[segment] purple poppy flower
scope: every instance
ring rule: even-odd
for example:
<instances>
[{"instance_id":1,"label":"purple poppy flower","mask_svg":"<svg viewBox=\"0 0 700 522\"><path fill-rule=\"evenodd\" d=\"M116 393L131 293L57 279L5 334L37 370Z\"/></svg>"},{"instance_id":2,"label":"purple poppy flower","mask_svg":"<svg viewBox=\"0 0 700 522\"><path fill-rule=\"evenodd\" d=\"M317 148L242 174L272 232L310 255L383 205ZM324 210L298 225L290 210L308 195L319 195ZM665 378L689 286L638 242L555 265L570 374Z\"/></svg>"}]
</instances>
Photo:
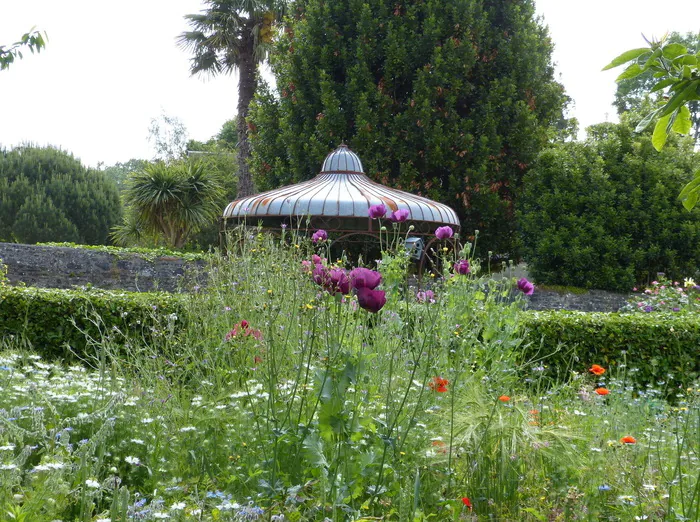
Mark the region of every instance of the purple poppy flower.
<instances>
[{"instance_id":1,"label":"purple poppy flower","mask_svg":"<svg viewBox=\"0 0 700 522\"><path fill-rule=\"evenodd\" d=\"M316 243L320 241L324 241L328 239L328 236L326 231L322 229L319 229L313 234L312 239L313 243Z\"/></svg>"},{"instance_id":2,"label":"purple poppy flower","mask_svg":"<svg viewBox=\"0 0 700 522\"><path fill-rule=\"evenodd\" d=\"M526 296L531 296L534 292L534 285L525 278L520 278L522 279L518 280L517 285L518 289L522 291Z\"/></svg>"},{"instance_id":3,"label":"purple poppy flower","mask_svg":"<svg viewBox=\"0 0 700 522\"><path fill-rule=\"evenodd\" d=\"M452 238L454 233L452 228L449 226L444 226L436 229L435 234L438 239L442 240Z\"/></svg>"},{"instance_id":4,"label":"purple poppy flower","mask_svg":"<svg viewBox=\"0 0 700 522\"><path fill-rule=\"evenodd\" d=\"M360 307L372 313L377 313L386 303L386 296L384 291L378 290L374 290L367 288L358 288L357 293L358 303Z\"/></svg>"},{"instance_id":5,"label":"purple poppy flower","mask_svg":"<svg viewBox=\"0 0 700 522\"><path fill-rule=\"evenodd\" d=\"M381 218L385 216L387 211L386 207L382 203L377 205L373 205L369 207L368 214L371 219L376 219Z\"/></svg>"},{"instance_id":6,"label":"purple poppy flower","mask_svg":"<svg viewBox=\"0 0 700 522\"><path fill-rule=\"evenodd\" d=\"M398 222L403 222L407 220L409 216L409 209L398 209L390 214L388 218L390 221L400 223Z\"/></svg>"},{"instance_id":7,"label":"purple poppy flower","mask_svg":"<svg viewBox=\"0 0 700 522\"><path fill-rule=\"evenodd\" d=\"M348 294L350 291L350 280L345 270L340 268L335 268L330 271L330 285L326 289L333 295L339 292L342 294Z\"/></svg>"},{"instance_id":8,"label":"purple poppy flower","mask_svg":"<svg viewBox=\"0 0 700 522\"><path fill-rule=\"evenodd\" d=\"M651 312L653 311L653 307L649 305L648 305L644 307L644 311L647 312Z\"/></svg>"},{"instance_id":9,"label":"purple poppy flower","mask_svg":"<svg viewBox=\"0 0 700 522\"><path fill-rule=\"evenodd\" d=\"M430 303L434 303L435 301L435 296L433 291L431 290L428 290L424 291L420 291L416 294L416 298L419 303L429 302Z\"/></svg>"},{"instance_id":10,"label":"purple poppy flower","mask_svg":"<svg viewBox=\"0 0 700 522\"><path fill-rule=\"evenodd\" d=\"M316 264L314 269L312 272L312 279L327 291L333 295L337 293L348 294L350 290L350 280L345 270L340 268L329 269L321 264Z\"/></svg>"},{"instance_id":11,"label":"purple poppy flower","mask_svg":"<svg viewBox=\"0 0 700 522\"><path fill-rule=\"evenodd\" d=\"M330 276L329 271L326 267L321 264L316 264L312 272L312 278L316 284L325 287L329 284L330 280Z\"/></svg>"},{"instance_id":12,"label":"purple poppy flower","mask_svg":"<svg viewBox=\"0 0 700 522\"><path fill-rule=\"evenodd\" d=\"M466 275L470 273L470 266L468 260L463 259L455 263L453 267L455 273L462 275Z\"/></svg>"},{"instance_id":13,"label":"purple poppy flower","mask_svg":"<svg viewBox=\"0 0 700 522\"><path fill-rule=\"evenodd\" d=\"M380 273L376 271L361 267L359 267L352 270L349 275L352 288L358 289L361 288L368 288L374 290L381 282L382 277Z\"/></svg>"}]
</instances>

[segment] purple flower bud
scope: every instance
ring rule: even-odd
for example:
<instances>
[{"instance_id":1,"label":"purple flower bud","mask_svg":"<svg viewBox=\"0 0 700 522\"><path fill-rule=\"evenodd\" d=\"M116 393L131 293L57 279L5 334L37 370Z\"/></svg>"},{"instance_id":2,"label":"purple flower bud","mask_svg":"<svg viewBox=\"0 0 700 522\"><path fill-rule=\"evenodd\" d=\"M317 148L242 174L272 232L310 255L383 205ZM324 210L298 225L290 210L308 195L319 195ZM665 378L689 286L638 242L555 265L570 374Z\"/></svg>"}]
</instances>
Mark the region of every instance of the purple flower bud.
<instances>
[{"instance_id":1,"label":"purple flower bud","mask_svg":"<svg viewBox=\"0 0 700 522\"><path fill-rule=\"evenodd\" d=\"M442 240L452 238L454 233L452 228L449 226L444 226L436 229L435 234L438 239Z\"/></svg>"},{"instance_id":2,"label":"purple flower bud","mask_svg":"<svg viewBox=\"0 0 700 522\"><path fill-rule=\"evenodd\" d=\"M382 203L377 205L373 205L369 207L368 214L371 219L376 219L381 218L385 216L387 211L386 207Z\"/></svg>"},{"instance_id":3,"label":"purple flower bud","mask_svg":"<svg viewBox=\"0 0 700 522\"><path fill-rule=\"evenodd\" d=\"M521 278L517 283L517 285L518 289L522 291L524 294L528 296L533 294L534 292L534 285L525 278Z\"/></svg>"},{"instance_id":4,"label":"purple flower bud","mask_svg":"<svg viewBox=\"0 0 700 522\"><path fill-rule=\"evenodd\" d=\"M378 290L374 290L367 288L361 288L357 290L358 303L360 307L372 313L377 313L386 303L386 296L384 291Z\"/></svg>"},{"instance_id":5,"label":"purple flower bud","mask_svg":"<svg viewBox=\"0 0 700 522\"><path fill-rule=\"evenodd\" d=\"M326 231L322 229L319 229L313 234L312 239L313 243L316 243L320 241L324 241L328 239L328 236Z\"/></svg>"},{"instance_id":6,"label":"purple flower bud","mask_svg":"<svg viewBox=\"0 0 700 522\"><path fill-rule=\"evenodd\" d=\"M367 288L374 290L381 282L381 273L365 268L360 267L352 270L349 275L352 287L356 289L363 288Z\"/></svg>"},{"instance_id":7,"label":"purple flower bud","mask_svg":"<svg viewBox=\"0 0 700 522\"><path fill-rule=\"evenodd\" d=\"M455 273L462 275L465 275L470 273L470 266L468 260L463 259L455 263L453 267Z\"/></svg>"},{"instance_id":8,"label":"purple flower bud","mask_svg":"<svg viewBox=\"0 0 700 522\"><path fill-rule=\"evenodd\" d=\"M398 209L390 214L388 219L393 222L403 222L407 220L409 216L409 209Z\"/></svg>"}]
</instances>

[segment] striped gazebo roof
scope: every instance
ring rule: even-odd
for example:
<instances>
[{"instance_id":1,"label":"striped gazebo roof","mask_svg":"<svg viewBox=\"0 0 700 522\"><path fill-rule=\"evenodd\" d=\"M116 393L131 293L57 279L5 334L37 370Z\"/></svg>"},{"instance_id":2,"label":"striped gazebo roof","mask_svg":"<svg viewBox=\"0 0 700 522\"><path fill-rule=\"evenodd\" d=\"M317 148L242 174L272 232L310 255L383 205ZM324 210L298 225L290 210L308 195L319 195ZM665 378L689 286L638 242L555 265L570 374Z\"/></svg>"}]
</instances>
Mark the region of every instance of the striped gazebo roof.
<instances>
[{"instance_id":1,"label":"striped gazebo roof","mask_svg":"<svg viewBox=\"0 0 700 522\"><path fill-rule=\"evenodd\" d=\"M368 216L368 210L373 205L384 204L389 212L406 208L409 212L409 224L414 224L415 234L430 234L439 226L449 225L458 229L460 224L456 213L448 206L417 195L384 186L369 179L365 174L359 157L343 144L327 156L318 175L309 181L272 190L263 193L233 201L225 209L223 215L224 219L246 220L253 225L260 223L265 227L278 228L284 223L291 223L303 218L311 218L311 227L344 232L361 231L372 232L372 220Z\"/></svg>"}]
</instances>

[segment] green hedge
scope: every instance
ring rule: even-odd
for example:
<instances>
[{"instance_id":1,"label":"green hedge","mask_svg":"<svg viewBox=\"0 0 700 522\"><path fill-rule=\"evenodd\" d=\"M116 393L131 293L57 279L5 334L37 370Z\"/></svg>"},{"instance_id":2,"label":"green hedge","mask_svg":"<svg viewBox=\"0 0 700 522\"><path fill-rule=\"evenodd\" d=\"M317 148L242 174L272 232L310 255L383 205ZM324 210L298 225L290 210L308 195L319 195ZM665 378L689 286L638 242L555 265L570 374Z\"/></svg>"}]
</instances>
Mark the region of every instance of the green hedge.
<instances>
[{"instance_id":1,"label":"green hedge","mask_svg":"<svg viewBox=\"0 0 700 522\"><path fill-rule=\"evenodd\" d=\"M119 343L125 338L119 332L132 336L136 335L148 341L163 333L165 328L180 327L184 324L183 297L175 294L118 292L93 289L85 290L66 290L7 286L0 288L0 339L16 339L30 344L33 350L48 358L62 357L69 359L75 358L71 351L83 356L95 353L86 337L101 341L108 336Z\"/></svg>"},{"instance_id":2,"label":"green hedge","mask_svg":"<svg viewBox=\"0 0 700 522\"><path fill-rule=\"evenodd\" d=\"M628 380L639 386L664 382L671 388L678 386L686 387L700 376L700 315L688 313L659 313L639 314L593 313L562 311L531 311L523 313L523 323L527 330L526 339L529 344L526 357L546 357L544 363L561 375L570 369L580 371L588 368L593 364L600 364L610 369L612 374L626 375ZM621 371L621 364L626 364L625 373Z\"/></svg>"}]
</instances>

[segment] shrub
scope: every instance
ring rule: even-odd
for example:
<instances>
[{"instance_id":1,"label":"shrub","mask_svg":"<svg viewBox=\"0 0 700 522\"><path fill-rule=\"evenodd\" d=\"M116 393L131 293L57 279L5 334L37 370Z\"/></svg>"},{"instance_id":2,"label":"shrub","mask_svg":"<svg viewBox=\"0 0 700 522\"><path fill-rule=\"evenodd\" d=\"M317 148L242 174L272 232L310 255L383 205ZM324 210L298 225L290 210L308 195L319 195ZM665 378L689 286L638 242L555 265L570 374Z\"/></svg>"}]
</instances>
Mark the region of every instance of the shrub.
<instances>
[{"instance_id":1,"label":"shrub","mask_svg":"<svg viewBox=\"0 0 700 522\"><path fill-rule=\"evenodd\" d=\"M675 196L690 179L700 157L693 153L691 140L676 140L660 153L655 152L647 136L634 135L629 123L596 125L589 129L589 139L584 143L565 143L543 152L524 180L525 187L518 209L523 255L536 282L622 291L629 291L635 284L650 282L660 271L677 280L684 275L694 275L700 260L700 214L686 212Z\"/></svg>"},{"instance_id":2,"label":"shrub","mask_svg":"<svg viewBox=\"0 0 700 522\"><path fill-rule=\"evenodd\" d=\"M697 348L700 344L700 317L693 314L661 313L651 315L644 314L589 313L565 311L547 311L543 312L527 312L522 315L522 323L527 330L526 338L530 343L527 356L542 359L558 374L565 376L571 366L599 364L624 370L629 380L639 386L660 382L667 383L668 387L687 386L700 375L700 361L697 357ZM628 370L621 364L627 364Z\"/></svg>"},{"instance_id":3,"label":"shrub","mask_svg":"<svg viewBox=\"0 0 700 522\"><path fill-rule=\"evenodd\" d=\"M141 336L146 342L163 333L163 328L174 328L184 324L180 297L173 294L116 292L92 289L88 290L64 290L23 287L0 286L0 337L5 338L19 337L36 351L48 358L64 357L70 359L94 355L94 345L104 342L123 342L129 336Z\"/></svg>"}]
</instances>

